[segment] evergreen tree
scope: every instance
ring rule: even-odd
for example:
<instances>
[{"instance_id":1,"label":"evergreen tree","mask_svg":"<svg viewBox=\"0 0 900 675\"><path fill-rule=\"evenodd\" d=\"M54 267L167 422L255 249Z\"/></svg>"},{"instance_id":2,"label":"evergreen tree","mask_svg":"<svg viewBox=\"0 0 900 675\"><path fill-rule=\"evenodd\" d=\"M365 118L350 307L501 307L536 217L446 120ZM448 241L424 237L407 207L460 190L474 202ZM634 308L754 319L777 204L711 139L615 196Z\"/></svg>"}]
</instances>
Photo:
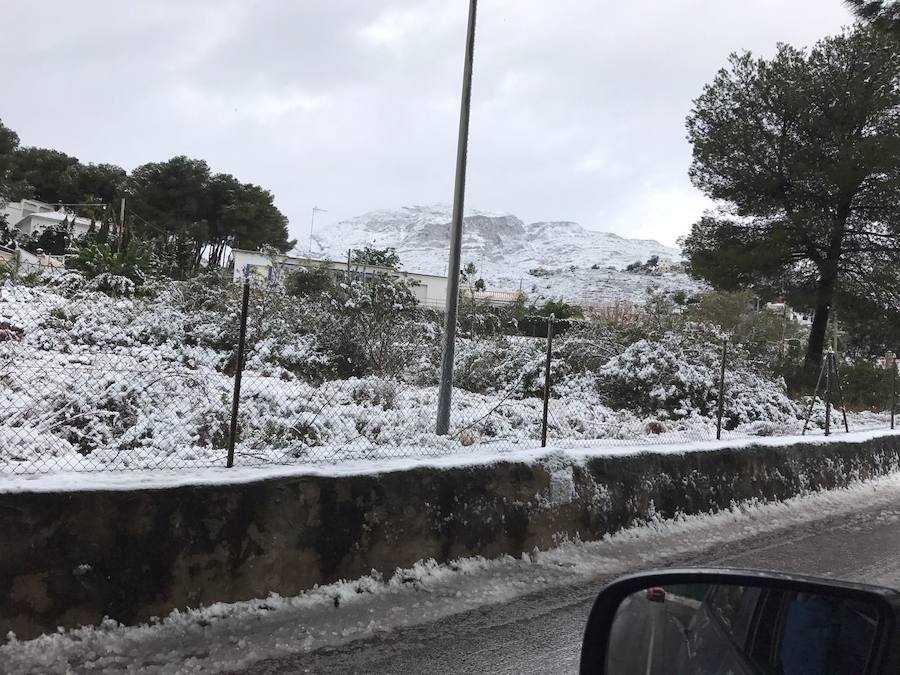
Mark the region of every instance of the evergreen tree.
<instances>
[{"instance_id":1,"label":"evergreen tree","mask_svg":"<svg viewBox=\"0 0 900 675\"><path fill-rule=\"evenodd\" d=\"M362 249L354 249L351 256L352 263L360 265L365 265L390 268L391 269L399 269L400 265L400 259L395 248L391 247L379 249L367 245Z\"/></svg>"},{"instance_id":2,"label":"evergreen tree","mask_svg":"<svg viewBox=\"0 0 900 675\"><path fill-rule=\"evenodd\" d=\"M871 22L876 28L883 30L896 36L900 36L900 3L896 0L845 0L846 4L850 7L859 18Z\"/></svg>"},{"instance_id":3,"label":"evergreen tree","mask_svg":"<svg viewBox=\"0 0 900 675\"><path fill-rule=\"evenodd\" d=\"M15 151L18 147L19 141L19 137L15 132L3 125L2 120L0 120L0 203L17 200L19 198L17 186L15 186L10 175Z\"/></svg>"},{"instance_id":4,"label":"evergreen tree","mask_svg":"<svg viewBox=\"0 0 900 675\"><path fill-rule=\"evenodd\" d=\"M784 294L793 304L814 310L806 356L808 366L821 363L829 315L836 297L871 302L885 311L899 307L900 271L896 262L900 257L900 128L900 55L893 40L879 31L858 27L846 33L820 41L809 53L783 44L770 61L746 53L732 55L728 68L721 70L696 101L687 121L688 137L693 146L692 182L721 205L719 214L701 219L683 243L692 273L727 291L750 287L761 295Z\"/></svg>"}]
</instances>

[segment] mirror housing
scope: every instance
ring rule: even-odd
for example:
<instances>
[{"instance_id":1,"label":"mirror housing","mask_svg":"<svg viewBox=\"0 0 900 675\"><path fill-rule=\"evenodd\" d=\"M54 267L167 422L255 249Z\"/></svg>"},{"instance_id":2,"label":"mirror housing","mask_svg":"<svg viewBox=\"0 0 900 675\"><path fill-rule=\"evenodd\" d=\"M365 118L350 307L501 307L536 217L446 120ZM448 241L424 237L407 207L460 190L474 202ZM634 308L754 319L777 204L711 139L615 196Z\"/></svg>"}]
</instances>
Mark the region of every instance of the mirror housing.
<instances>
[{"instance_id":1,"label":"mirror housing","mask_svg":"<svg viewBox=\"0 0 900 675\"><path fill-rule=\"evenodd\" d=\"M621 664L614 671L606 669L610 653L610 641L617 614L625 601L634 595L650 611L667 611L666 603L678 598L668 594L666 588L696 585L710 587L729 586L783 594L778 598L821 596L838 603L859 604L872 613L874 630L865 674L900 673L900 592L887 588L797 575L749 570L719 569L692 570L678 569L665 571L641 573L620 578L602 590L593 605L584 635L579 673L595 675L606 673L617 675L629 675L629 669L623 670ZM645 662L633 672L650 673L650 666ZM690 631L681 626L684 640L688 640ZM717 672L705 667L694 672ZM672 662L663 664L671 669L675 667ZM729 641L728 649L738 649ZM640 648L631 641L632 650Z\"/></svg>"}]
</instances>

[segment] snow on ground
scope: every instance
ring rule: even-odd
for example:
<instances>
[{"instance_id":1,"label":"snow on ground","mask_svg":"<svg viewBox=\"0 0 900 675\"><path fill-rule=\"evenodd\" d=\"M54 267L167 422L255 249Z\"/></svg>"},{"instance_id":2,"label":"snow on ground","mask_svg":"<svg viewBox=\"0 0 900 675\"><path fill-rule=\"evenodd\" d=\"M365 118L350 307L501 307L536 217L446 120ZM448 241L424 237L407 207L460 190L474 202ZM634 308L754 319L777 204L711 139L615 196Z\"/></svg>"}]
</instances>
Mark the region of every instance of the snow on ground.
<instances>
[{"instance_id":1,"label":"snow on ground","mask_svg":"<svg viewBox=\"0 0 900 675\"><path fill-rule=\"evenodd\" d=\"M0 493L23 492L54 492L110 490L162 489L189 486L240 484L270 479L309 476L325 476L334 477L378 474L422 468L446 469L489 465L497 462L510 461L535 464L561 460L566 464L577 463L599 456L625 456L643 453L678 454L726 449L745 449L749 451L763 444L767 447L783 447L799 443L823 444L841 442L859 443L876 438L900 433L884 429L882 423L879 428L847 433L840 431L826 437L820 429L804 435L792 435L762 439L755 437L649 445L641 442L609 446L601 442L554 443L545 448L536 446L514 450L499 450L488 446L469 453L452 453L440 456L416 456L286 465L236 466L230 469L223 467L199 467L149 471L96 472L64 471L29 475L0 474Z\"/></svg>"},{"instance_id":2,"label":"snow on ground","mask_svg":"<svg viewBox=\"0 0 900 675\"><path fill-rule=\"evenodd\" d=\"M151 299L113 298L89 288L78 274L69 272L39 287L3 283L0 293L0 475L57 472L191 469L225 465L234 380L227 366L233 351L234 310L227 299L215 310L205 307L223 299L201 293L201 309L186 309L177 297L185 288L171 283ZM539 447L543 404L534 385L522 392L524 375L539 383L544 353L528 338L509 338L503 344L473 341L461 349L460 377L471 381L454 392L449 436L434 434L437 393L432 365L411 365L405 381L369 377L338 380L298 376L289 366L308 366L329 357L315 346L315 336L300 334L290 325L254 342L243 377L235 461L238 466L373 461L408 457L512 453ZM554 380L549 409L549 438L554 447L585 445L609 449L703 441L716 437L711 411L718 368L717 346L685 355L674 336L654 344L638 340L597 372L564 374ZM726 440L796 434L802 426L797 408L778 385L736 368L727 375L726 420L736 427L723 433ZM626 393L640 387L661 409L652 414L609 408L598 391L597 378L602 375ZM886 428L887 416L865 413L850 415L851 429ZM567 366L556 358L553 368Z\"/></svg>"},{"instance_id":3,"label":"snow on ground","mask_svg":"<svg viewBox=\"0 0 900 675\"><path fill-rule=\"evenodd\" d=\"M894 504L900 496L900 473L840 489L814 493L775 503L747 502L720 513L663 520L655 518L597 542L564 541L551 550L492 560L469 558L442 565L426 560L383 579L376 574L364 578L322 586L291 598L275 595L262 599L173 613L147 625L126 628L110 620L98 627L86 627L21 642L10 635L0 650L0 671L9 675L83 673L194 673L239 672L260 659L303 653L387 632L396 627L429 623L453 614L489 604L506 602L530 592L597 579L655 565L760 534L822 518L853 514L861 503L873 508Z\"/></svg>"}]
</instances>

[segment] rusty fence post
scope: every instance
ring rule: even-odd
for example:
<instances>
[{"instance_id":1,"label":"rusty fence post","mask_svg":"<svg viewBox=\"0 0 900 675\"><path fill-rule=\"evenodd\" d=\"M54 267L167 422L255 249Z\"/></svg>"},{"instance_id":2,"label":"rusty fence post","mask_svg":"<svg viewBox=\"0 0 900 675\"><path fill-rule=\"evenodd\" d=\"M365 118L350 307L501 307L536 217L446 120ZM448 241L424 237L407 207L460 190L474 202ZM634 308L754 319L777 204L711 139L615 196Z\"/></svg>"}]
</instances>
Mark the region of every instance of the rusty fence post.
<instances>
[{"instance_id":1,"label":"rusty fence post","mask_svg":"<svg viewBox=\"0 0 900 675\"><path fill-rule=\"evenodd\" d=\"M543 411L541 433L541 448L546 447L548 420L548 411L551 382L551 369L552 345L555 315L551 314L547 319L547 343L545 367L544 380L543 405Z\"/></svg>"},{"instance_id":2,"label":"rusty fence post","mask_svg":"<svg viewBox=\"0 0 900 675\"><path fill-rule=\"evenodd\" d=\"M892 365L892 374L891 397L891 418L890 427L893 431L895 428L896 400L896 390L898 366L896 360Z\"/></svg>"},{"instance_id":3,"label":"rusty fence post","mask_svg":"<svg viewBox=\"0 0 900 675\"><path fill-rule=\"evenodd\" d=\"M831 379L831 371L833 352L826 353L825 376L825 424L824 435L829 437L830 433L831 397L831 388L832 384Z\"/></svg>"},{"instance_id":4,"label":"rusty fence post","mask_svg":"<svg viewBox=\"0 0 900 675\"><path fill-rule=\"evenodd\" d=\"M233 467L235 446L238 426L238 419L242 374L244 363L245 343L250 287L249 277L246 277L243 284L239 334L237 350L237 357L235 367L234 384L227 452L227 468Z\"/></svg>"},{"instance_id":5,"label":"rusty fence post","mask_svg":"<svg viewBox=\"0 0 900 675\"><path fill-rule=\"evenodd\" d=\"M726 335L723 339L719 384L719 396L717 414L717 425L716 436L717 440L721 440L722 425L724 409L725 387L725 380L727 357L728 338Z\"/></svg>"}]
</instances>

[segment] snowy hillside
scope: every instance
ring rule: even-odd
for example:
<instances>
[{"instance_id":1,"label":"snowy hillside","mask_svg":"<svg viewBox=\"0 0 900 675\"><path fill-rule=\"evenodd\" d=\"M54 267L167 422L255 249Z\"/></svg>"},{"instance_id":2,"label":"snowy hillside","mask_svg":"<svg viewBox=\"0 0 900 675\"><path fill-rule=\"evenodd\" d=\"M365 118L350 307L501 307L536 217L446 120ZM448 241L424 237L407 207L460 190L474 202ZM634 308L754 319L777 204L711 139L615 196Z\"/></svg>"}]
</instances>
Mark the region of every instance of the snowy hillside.
<instances>
[{"instance_id":1,"label":"snowy hillside","mask_svg":"<svg viewBox=\"0 0 900 675\"><path fill-rule=\"evenodd\" d=\"M474 262L490 288L501 290L515 290L520 288L534 298L558 298L592 304L624 299L640 301L648 286L694 290L698 285L681 272L669 273L654 277L622 271L627 265L656 256L663 260L679 261L681 252L652 240L627 239L611 233L587 230L575 222L541 222L526 224L513 214L470 210L465 217L462 262ZM406 270L445 275L451 214L447 204L375 211L322 228L313 237L313 256L342 260L348 249L367 245L396 248Z\"/></svg>"}]
</instances>

